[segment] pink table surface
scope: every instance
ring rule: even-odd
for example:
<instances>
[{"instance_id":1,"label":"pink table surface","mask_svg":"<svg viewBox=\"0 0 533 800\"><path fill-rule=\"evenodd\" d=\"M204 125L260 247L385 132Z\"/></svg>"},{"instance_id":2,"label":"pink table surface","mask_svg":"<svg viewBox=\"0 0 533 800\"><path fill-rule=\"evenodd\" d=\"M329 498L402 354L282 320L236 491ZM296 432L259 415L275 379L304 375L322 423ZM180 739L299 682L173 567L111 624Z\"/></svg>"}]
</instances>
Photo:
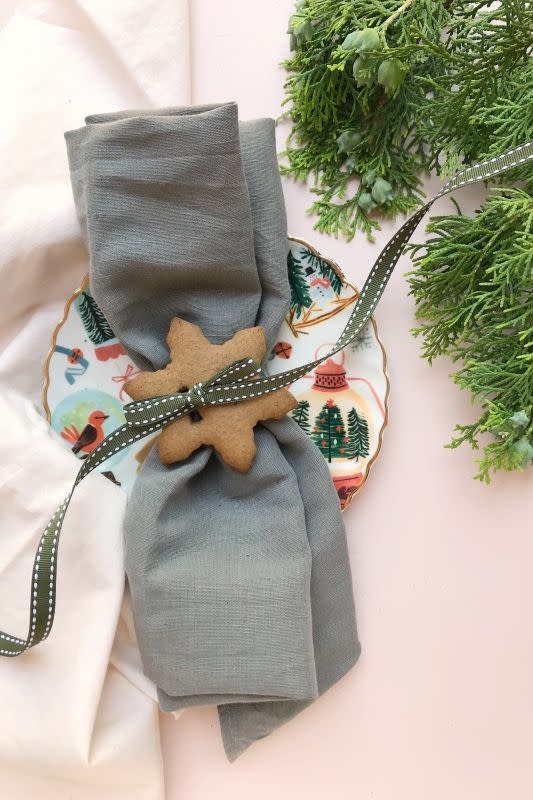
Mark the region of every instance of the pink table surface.
<instances>
[{"instance_id":1,"label":"pink table surface","mask_svg":"<svg viewBox=\"0 0 533 800\"><path fill-rule=\"evenodd\" d=\"M168 800L245 800L351 798L368 800L530 800L533 795L533 588L530 576L533 559L533 474L499 475L489 488L473 480L473 455L468 449L444 450L455 423L475 418L469 398L447 378L451 365L442 360L431 369L420 357L420 344L412 338L413 306L403 275L411 263L404 256L375 315L386 350L391 381L390 420L379 459L366 486L345 514L363 655L350 674L297 719L251 749L232 766L225 760L214 709L189 710L178 720L161 716ZM280 115L284 74L278 64L288 53L287 23L292 1L194 0L192 7L193 101L199 103L235 99L239 104L242 119ZM350 244L314 233L312 218L305 214L311 198L304 186L284 181L290 232L309 239L325 254L337 260L351 281L361 285L379 249L360 236ZM483 190L475 188L461 194L462 207L473 209ZM385 224L377 242L383 245L399 224ZM451 210L450 201L441 201L440 210ZM288 128L279 130L281 148Z\"/></svg>"}]
</instances>

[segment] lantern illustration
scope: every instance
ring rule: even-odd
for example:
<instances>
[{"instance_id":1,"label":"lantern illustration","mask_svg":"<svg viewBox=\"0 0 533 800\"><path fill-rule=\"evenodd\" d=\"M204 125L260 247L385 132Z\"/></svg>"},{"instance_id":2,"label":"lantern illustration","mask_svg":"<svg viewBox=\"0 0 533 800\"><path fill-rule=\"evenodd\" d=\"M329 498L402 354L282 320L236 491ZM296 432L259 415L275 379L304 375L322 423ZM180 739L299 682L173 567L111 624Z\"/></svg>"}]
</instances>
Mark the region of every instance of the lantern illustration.
<instances>
[{"instance_id":1,"label":"lantern illustration","mask_svg":"<svg viewBox=\"0 0 533 800\"><path fill-rule=\"evenodd\" d=\"M349 385L349 381L362 381L367 384L364 378L347 377L343 356L340 364L330 358L317 368L311 377L313 384L308 390L297 394L298 405L292 413L293 418L314 442L327 460L342 507L346 504L364 479L367 464L375 448L374 441L375 437L373 421L375 414L366 398ZM373 393L372 387L367 386L364 394Z\"/></svg>"}]
</instances>

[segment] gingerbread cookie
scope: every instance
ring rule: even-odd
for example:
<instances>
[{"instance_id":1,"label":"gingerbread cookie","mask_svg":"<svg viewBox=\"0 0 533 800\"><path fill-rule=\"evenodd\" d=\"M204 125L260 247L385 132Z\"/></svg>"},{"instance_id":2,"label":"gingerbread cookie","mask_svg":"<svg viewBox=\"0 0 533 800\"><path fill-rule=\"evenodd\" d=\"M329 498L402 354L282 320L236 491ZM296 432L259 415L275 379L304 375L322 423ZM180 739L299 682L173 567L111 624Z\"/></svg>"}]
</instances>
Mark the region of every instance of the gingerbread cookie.
<instances>
[{"instance_id":1,"label":"gingerbread cookie","mask_svg":"<svg viewBox=\"0 0 533 800\"><path fill-rule=\"evenodd\" d=\"M160 459L163 463L170 464L185 459L202 445L210 445L216 450L225 463L241 472L245 472L251 467L256 451L253 429L260 420L280 419L298 405L295 399L285 388L253 399L230 404L202 407L166 426L158 438ZM170 362L164 369L153 372L142 372L123 387L133 400L141 400L156 396L186 391L196 383L210 378L220 369L239 359L252 358L258 363L262 363L266 348L263 328L257 327L241 330L223 345L213 345L204 335L199 327L181 319L173 318L167 338L170 352Z\"/></svg>"}]
</instances>

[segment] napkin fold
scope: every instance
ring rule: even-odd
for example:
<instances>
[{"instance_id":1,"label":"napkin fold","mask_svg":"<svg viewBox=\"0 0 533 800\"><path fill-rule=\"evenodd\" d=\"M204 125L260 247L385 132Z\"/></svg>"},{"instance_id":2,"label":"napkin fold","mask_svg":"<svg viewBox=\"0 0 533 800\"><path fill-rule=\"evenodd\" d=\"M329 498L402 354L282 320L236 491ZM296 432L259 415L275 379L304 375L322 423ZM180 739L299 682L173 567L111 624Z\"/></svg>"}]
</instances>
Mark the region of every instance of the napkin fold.
<instances>
[{"instance_id":1,"label":"napkin fold","mask_svg":"<svg viewBox=\"0 0 533 800\"><path fill-rule=\"evenodd\" d=\"M128 505L124 527L126 568L130 583L136 629L146 674L158 685L160 706L168 712L194 705L217 704L225 749L231 761L250 744L284 723L335 682L353 665L359 654L348 552L339 505L326 463L315 446L291 419L256 426L257 457L245 476L224 464L210 447L203 447L184 462L167 467L161 464L155 447L143 465ZM239 124L236 103L90 116L83 128L66 134L73 190L79 221L89 249L91 289L114 330L140 368L161 369L169 360L165 339L171 319L176 315L200 326L211 342L222 343L240 329L261 324L271 347L289 304L286 220L275 149L274 124L269 118Z\"/></svg>"}]
</instances>

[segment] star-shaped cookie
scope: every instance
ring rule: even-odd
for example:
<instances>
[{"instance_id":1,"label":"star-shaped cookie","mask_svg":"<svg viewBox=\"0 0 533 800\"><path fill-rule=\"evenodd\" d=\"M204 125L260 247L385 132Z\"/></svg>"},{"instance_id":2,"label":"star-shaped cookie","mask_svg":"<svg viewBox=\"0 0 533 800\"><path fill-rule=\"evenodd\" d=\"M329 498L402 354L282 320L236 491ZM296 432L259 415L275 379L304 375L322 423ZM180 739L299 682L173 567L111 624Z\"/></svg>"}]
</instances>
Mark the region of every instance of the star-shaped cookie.
<instances>
[{"instance_id":1,"label":"star-shaped cookie","mask_svg":"<svg viewBox=\"0 0 533 800\"><path fill-rule=\"evenodd\" d=\"M210 445L216 450L225 463L241 472L246 472L251 467L256 451L253 429L259 420L280 419L298 405L296 399L285 388L253 399L230 404L202 407L166 426L158 438L160 459L166 465L185 459L202 445ZM197 382L209 379L220 369L239 359L252 358L258 363L262 363L266 350L264 332L261 327L243 329L221 345L211 344L198 326L178 318L173 318L167 338L170 352L170 362L165 368L154 372L142 372L123 387L133 400L141 400L156 396L187 391Z\"/></svg>"}]
</instances>

